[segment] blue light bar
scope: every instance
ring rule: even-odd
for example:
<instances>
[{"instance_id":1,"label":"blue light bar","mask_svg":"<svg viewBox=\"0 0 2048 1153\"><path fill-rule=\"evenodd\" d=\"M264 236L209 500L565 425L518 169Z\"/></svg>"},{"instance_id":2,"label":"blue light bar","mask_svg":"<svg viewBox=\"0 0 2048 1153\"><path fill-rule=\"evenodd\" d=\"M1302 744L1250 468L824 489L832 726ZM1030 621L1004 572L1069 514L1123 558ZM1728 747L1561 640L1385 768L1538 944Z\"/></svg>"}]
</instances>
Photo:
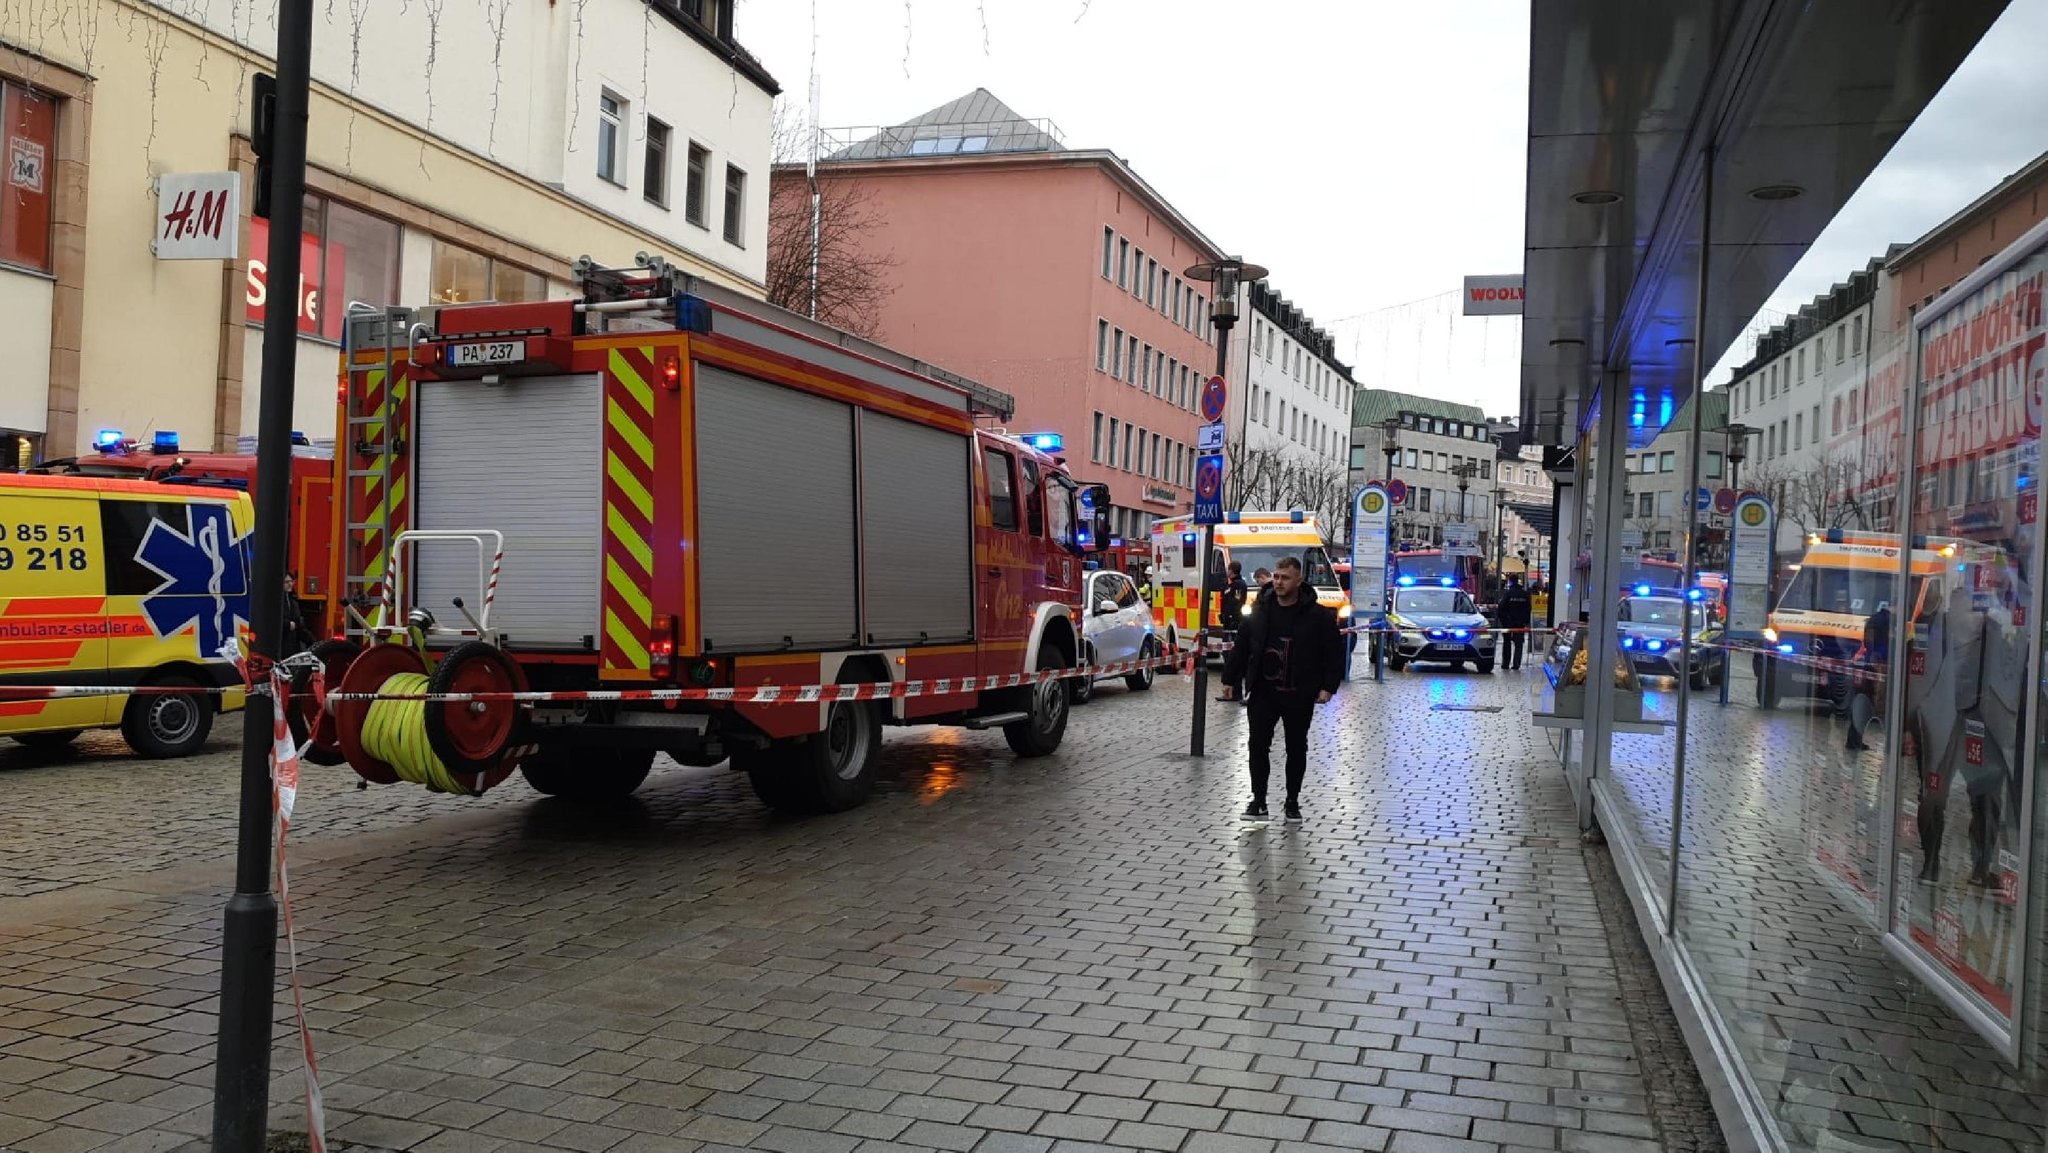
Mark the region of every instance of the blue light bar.
<instances>
[{"instance_id":1,"label":"blue light bar","mask_svg":"<svg viewBox=\"0 0 2048 1153\"><path fill-rule=\"evenodd\" d=\"M1646 646L1647 650L1653 652L1661 651L1665 645L1661 640L1655 639L1646 640Z\"/></svg>"},{"instance_id":2,"label":"blue light bar","mask_svg":"<svg viewBox=\"0 0 2048 1153\"><path fill-rule=\"evenodd\" d=\"M1636 641L1634 637L1626 636L1622 638L1621 646L1625 649L1632 649L1636 646Z\"/></svg>"},{"instance_id":3,"label":"blue light bar","mask_svg":"<svg viewBox=\"0 0 2048 1153\"><path fill-rule=\"evenodd\" d=\"M1789 654L1795 652L1795 646L1790 643L1780 643L1777 650L1781 653Z\"/></svg>"},{"instance_id":4,"label":"blue light bar","mask_svg":"<svg viewBox=\"0 0 2048 1153\"><path fill-rule=\"evenodd\" d=\"M1459 639L1466 639L1469 635L1469 631L1464 629L1454 630L1453 635Z\"/></svg>"},{"instance_id":5,"label":"blue light bar","mask_svg":"<svg viewBox=\"0 0 2048 1153\"><path fill-rule=\"evenodd\" d=\"M159 431L154 434L152 444L152 451L156 453L176 453L179 449L179 435L174 431Z\"/></svg>"},{"instance_id":6,"label":"blue light bar","mask_svg":"<svg viewBox=\"0 0 2048 1153\"><path fill-rule=\"evenodd\" d=\"M1031 447L1042 452L1051 453L1056 453L1064 450L1064 443L1062 435L1056 432L1042 432L1029 435L1021 439Z\"/></svg>"},{"instance_id":7,"label":"blue light bar","mask_svg":"<svg viewBox=\"0 0 2048 1153\"><path fill-rule=\"evenodd\" d=\"M1197 543L1197 534L1192 532L1184 532L1181 536L1182 544L1191 546Z\"/></svg>"},{"instance_id":8,"label":"blue light bar","mask_svg":"<svg viewBox=\"0 0 2048 1153\"><path fill-rule=\"evenodd\" d=\"M1398 577L1396 583L1402 587L1413 587L1416 583L1416 579L1412 576L1403 575Z\"/></svg>"},{"instance_id":9,"label":"blue light bar","mask_svg":"<svg viewBox=\"0 0 2048 1153\"><path fill-rule=\"evenodd\" d=\"M1696 588L1688 590L1687 596L1689 600L1698 601L1703 598L1703 590Z\"/></svg>"},{"instance_id":10,"label":"blue light bar","mask_svg":"<svg viewBox=\"0 0 2048 1153\"><path fill-rule=\"evenodd\" d=\"M94 443L96 447L103 450L119 447L124 439L123 433L117 429L100 429L96 435Z\"/></svg>"},{"instance_id":11,"label":"blue light bar","mask_svg":"<svg viewBox=\"0 0 2048 1153\"><path fill-rule=\"evenodd\" d=\"M1652 587L1647 584L1637 584L1634 591L1637 596L1649 596Z\"/></svg>"},{"instance_id":12,"label":"blue light bar","mask_svg":"<svg viewBox=\"0 0 2048 1153\"><path fill-rule=\"evenodd\" d=\"M1455 582L1452 577L1445 576L1439 578L1439 584L1443 587L1453 587Z\"/></svg>"}]
</instances>

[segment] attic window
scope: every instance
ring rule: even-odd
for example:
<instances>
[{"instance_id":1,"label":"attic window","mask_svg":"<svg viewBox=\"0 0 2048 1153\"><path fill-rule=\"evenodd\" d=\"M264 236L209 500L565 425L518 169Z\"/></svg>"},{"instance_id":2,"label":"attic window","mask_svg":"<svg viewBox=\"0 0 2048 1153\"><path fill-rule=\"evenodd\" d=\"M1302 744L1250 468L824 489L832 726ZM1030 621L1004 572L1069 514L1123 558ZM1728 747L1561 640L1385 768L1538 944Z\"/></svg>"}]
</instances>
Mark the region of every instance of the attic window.
<instances>
[{"instance_id":1,"label":"attic window","mask_svg":"<svg viewBox=\"0 0 2048 1153\"><path fill-rule=\"evenodd\" d=\"M925 138L912 141L911 155L952 154L962 150L962 138L955 135L936 138ZM978 138L983 140L985 145L986 138Z\"/></svg>"},{"instance_id":2,"label":"attic window","mask_svg":"<svg viewBox=\"0 0 2048 1153\"><path fill-rule=\"evenodd\" d=\"M991 139L987 136L972 136L964 139L960 145L959 152L982 152L988 149Z\"/></svg>"}]
</instances>

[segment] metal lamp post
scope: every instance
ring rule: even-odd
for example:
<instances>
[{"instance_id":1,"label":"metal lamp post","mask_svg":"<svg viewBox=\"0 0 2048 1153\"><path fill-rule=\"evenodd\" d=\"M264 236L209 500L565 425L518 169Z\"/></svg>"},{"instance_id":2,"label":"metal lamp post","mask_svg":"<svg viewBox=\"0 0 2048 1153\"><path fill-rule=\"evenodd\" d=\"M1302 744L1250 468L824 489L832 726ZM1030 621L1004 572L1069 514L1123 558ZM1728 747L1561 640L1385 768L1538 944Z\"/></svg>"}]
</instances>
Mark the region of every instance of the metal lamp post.
<instances>
[{"instance_id":1,"label":"metal lamp post","mask_svg":"<svg viewBox=\"0 0 2048 1153\"><path fill-rule=\"evenodd\" d=\"M1227 257L1219 260L1197 263L1182 273L1189 280L1211 283L1210 320L1217 330L1215 375L1227 377L1230 332L1237 318L1236 296L1241 284L1265 279L1269 270L1236 257ZM1202 571L1198 603L1199 623L1196 632L1196 654L1189 755L1200 757L1204 752L1208 684L1206 639L1210 598L1216 589L1218 570L1213 544L1213 525L1202 526L1201 552Z\"/></svg>"},{"instance_id":2,"label":"metal lamp post","mask_svg":"<svg viewBox=\"0 0 2048 1153\"><path fill-rule=\"evenodd\" d=\"M1400 424L1398 417L1390 416L1380 422L1382 441L1382 451L1386 459L1385 479L1390 489L1393 481L1396 464L1400 451L1400 440L1399 436ZM1399 540L1398 521L1397 517L1395 537Z\"/></svg>"},{"instance_id":3,"label":"metal lamp post","mask_svg":"<svg viewBox=\"0 0 2048 1153\"><path fill-rule=\"evenodd\" d=\"M1455 467L1452 471L1458 478L1458 486L1460 498L1459 507L1459 522L1463 525L1467 520L1467 494L1471 479L1476 475L1477 467L1475 463L1469 461Z\"/></svg>"}]
</instances>

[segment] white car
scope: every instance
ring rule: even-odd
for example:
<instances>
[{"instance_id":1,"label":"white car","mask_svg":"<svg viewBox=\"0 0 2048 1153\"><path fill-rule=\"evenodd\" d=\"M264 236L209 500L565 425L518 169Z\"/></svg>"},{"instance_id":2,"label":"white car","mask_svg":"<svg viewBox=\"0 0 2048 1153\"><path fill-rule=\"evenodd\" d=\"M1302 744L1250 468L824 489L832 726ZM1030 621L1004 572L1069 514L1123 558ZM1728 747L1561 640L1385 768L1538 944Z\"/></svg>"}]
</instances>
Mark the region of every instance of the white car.
<instances>
[{"instance_id":1,"label":"white car","mask_svg":"<svg viewBox=\"0 0 2048 1153\"><path fill-rule=\"evenodd\" d=\"M1141 598L1132 579L1121 571L1105 569L1089 573L1084 591L1084 664L1103 665L1156 658L1162 650L1155 632L1151 606ZM1123 677L1132 691L1148 690L1154 682L1155 669L1146 667ZM1091 698L1094 678L1078 677L1070 680L1070 698L1076 705Z\"/></svg>"}]
</instances>

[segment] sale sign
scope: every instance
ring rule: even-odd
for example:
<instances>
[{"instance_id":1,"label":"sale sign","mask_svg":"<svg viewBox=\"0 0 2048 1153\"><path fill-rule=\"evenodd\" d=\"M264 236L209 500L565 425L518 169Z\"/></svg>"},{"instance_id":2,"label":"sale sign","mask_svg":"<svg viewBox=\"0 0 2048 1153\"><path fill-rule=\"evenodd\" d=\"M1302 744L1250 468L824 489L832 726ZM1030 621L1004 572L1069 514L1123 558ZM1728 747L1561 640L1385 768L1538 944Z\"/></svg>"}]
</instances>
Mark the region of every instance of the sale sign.
<instances>
[{"instance_id":1,"label":"sale sign","mask_svg":"<svg viewBox=\"0 0 2048 1153\"><path fill-rule=\"evenodd\" d=\"M322 246L316 236L301 237L301 268L295 295L298 326L300 334L339 342L343 319L341 307L330 308L325 286L344 282L346 250L338 245ZM256 218L250 221L250 250L245 281L247 321L261 326L277 286L272 284L267 268L269 241L267 220Z\"/></svg>"}]
</instances>

